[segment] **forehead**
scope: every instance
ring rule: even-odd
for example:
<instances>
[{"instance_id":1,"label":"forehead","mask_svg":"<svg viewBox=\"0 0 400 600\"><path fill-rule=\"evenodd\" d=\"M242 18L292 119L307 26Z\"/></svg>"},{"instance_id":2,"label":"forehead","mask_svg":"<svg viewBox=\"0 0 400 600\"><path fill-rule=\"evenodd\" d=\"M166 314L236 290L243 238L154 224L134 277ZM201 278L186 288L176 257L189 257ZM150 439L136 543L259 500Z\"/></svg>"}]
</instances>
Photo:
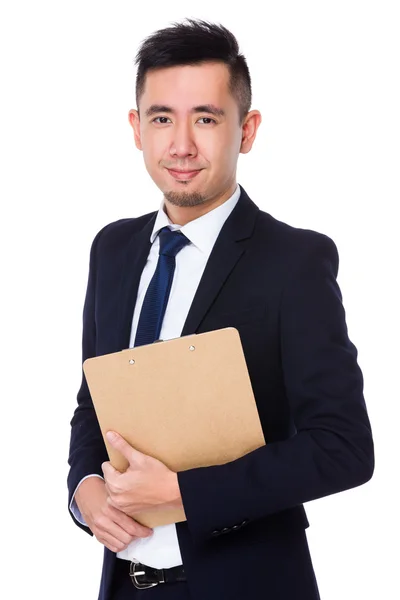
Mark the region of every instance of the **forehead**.
<instances>
[{"instance_id":1,"label":"forehead","mask_svg":"<svg viewBox=\"0 0 400 600\"><path fill-rule=\"evenodd\" d=\"M140 100L140 108L144 109L151 104L155 103L181 107L199 104L223 104L227 109L233 100L229 92L229 71L227 65L220 63L205 63L198 65L182 65L152 70L146 74L144 92Z\"/></svg>"}]
</instances>

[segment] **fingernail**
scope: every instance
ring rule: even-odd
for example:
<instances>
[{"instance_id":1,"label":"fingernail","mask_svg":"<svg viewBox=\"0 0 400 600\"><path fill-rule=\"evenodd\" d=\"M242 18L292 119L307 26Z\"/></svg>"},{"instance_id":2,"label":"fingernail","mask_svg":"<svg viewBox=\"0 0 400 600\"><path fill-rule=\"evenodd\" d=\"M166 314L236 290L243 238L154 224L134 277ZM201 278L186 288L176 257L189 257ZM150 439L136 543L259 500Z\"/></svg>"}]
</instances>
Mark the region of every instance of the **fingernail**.
<instances>
[{"instance_id":1,"label":"fingernail","mask_svg":"<svg viewBox=\"0 0 400 600\"><path fill-rule=\"evenodd\" d=\"M116 439L116 436L114 432L110 431L109 430L106 434L107 439L112 442L113 441Z\"/></svg>"}]
</instances>

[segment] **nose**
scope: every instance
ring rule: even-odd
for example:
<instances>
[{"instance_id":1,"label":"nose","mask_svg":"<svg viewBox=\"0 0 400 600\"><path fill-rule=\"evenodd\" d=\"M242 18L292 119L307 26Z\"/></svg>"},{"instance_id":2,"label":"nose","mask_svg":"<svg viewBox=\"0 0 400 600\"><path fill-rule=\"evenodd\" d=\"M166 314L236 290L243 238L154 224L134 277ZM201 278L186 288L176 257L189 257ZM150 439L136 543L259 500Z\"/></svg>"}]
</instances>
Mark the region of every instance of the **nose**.
<instances>
[{"instance_id":1,"label":"nose","mask_svg":"<svg viewBox=\"0 0 400 600\"><path fill-rule=\"evenodd\" d=\"M197 153L197 149L195 143L191 124L188 122L181 122L173 127L173 138L170 149L171 156L182 158L189 156L195 156Z\"/></svg>"}]
</instances>

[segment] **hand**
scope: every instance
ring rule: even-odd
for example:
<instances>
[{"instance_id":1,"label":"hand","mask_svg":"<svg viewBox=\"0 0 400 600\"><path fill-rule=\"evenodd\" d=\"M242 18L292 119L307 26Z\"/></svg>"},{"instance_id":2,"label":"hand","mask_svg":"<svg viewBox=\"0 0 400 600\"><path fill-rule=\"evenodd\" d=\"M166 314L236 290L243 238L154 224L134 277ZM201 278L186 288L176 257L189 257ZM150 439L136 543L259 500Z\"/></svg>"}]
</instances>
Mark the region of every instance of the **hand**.
<instances>
[{"instance_id":1,"label":"hand","mask_svg":"<svg viewBox=\"0 0 400 600\"><path fill-rule=\"evenodd\" d=\"M75 497L76 502L81 513L96 539L113 552L118 552L125 549L134 539L146 537L152 534L153 530L138 523L121 511L107 502L108 496L105 482L101 479L97 477L91 477L84 480L77 490Z\"/></svg>"},{"instance_id":2,"label":"hand","mask_svg":"<svg viewBox=\"0 0 400 600\"><path fill-rule=\"evenodd\" d=\"M183 508L183 506L176 472L172 471L160 461L133 448L118 434L114 432L107 432L107 439L111 445L121 453L130 462L126 472L121 473L112 466L109 461L103 463L102 468L108 493L108 502L111 506L123 511L126 515L133 516L141 511L157 509L161 507Z\"/></svg>"}]
</instances>

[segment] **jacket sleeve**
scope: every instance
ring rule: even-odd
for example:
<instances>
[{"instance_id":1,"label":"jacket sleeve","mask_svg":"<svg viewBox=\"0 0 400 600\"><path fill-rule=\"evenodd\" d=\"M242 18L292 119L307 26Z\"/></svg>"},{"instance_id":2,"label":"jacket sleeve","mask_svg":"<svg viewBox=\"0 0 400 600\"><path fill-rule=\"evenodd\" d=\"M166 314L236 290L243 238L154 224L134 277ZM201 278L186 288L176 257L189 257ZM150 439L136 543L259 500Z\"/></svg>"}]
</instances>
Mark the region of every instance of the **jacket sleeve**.
<instances>
[{"instance_id":1,"label":"jacket sleeve","mask_svg":"<svg viewBox=\"0 0 400 600\"><path fill-rule=\"evenodd\" d=\"M357 350L348 337L341 293L336 280L338 269L338 256L335 244L329 237L318 234L305 256L298 258L294 267L287 277L280 301L280 335L282 368L285 388L297 432L294 436L286 440L268 444L234 461L222 465L192 469L178 473L178 480L189 529L194 539L201 542L221 533L231 532L250 522L319 498L361 485L371 479L374 469L374 450L370 424L363 395L363 377L357 362Z\"/></svg>"},{"instance_id":2,"label":"jacket sleeve","mask_svg":"<svg viewBox=\"0 0 400 600\"><path fill-rule=\"evenodd\" d=\"M78 485L82 479L89 475L97 475L104 477L100 466L103 462L108 460L108 454L101 433L86 380L82 368L82 380L77 396L77 405L71 421L71 432L68 462L70 466L67 482L68 488L68 506L70 514L76 524L92 536L90 529L77 520L70 508L72 499ZM95 313L96 277L98 246L99 240L107 225L96 234L91 246L88 281L83 311L82 356L82 363L88 358L96 355L96 332Z\"/></svg>"}]
</instances>

